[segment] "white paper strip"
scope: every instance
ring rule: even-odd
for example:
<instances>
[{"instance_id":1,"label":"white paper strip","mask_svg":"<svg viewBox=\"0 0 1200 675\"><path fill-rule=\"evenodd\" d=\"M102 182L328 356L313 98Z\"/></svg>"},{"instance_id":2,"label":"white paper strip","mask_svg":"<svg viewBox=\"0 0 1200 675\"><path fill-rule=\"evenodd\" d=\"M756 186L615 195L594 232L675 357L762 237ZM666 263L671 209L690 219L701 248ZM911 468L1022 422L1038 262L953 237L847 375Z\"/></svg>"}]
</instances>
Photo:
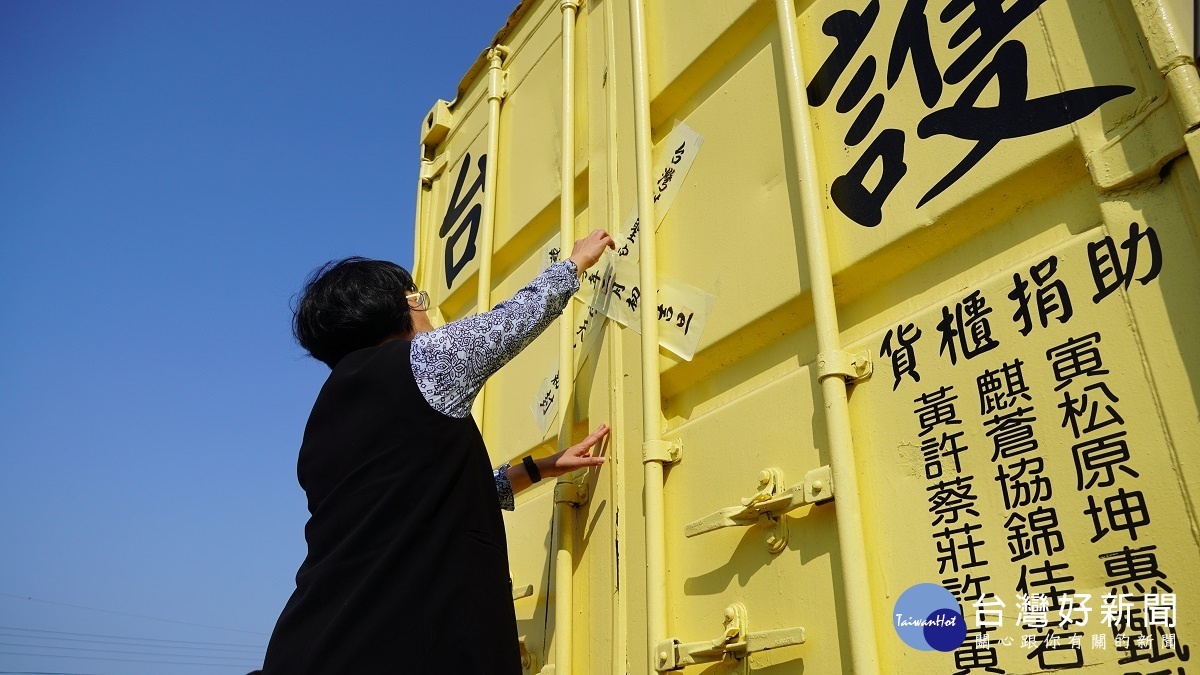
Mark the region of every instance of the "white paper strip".
<instances>
[{"instance_id":1,"label":"white paper strip","mask_svg":"<svg viewBox=\"0 0 1200 675\"><path fill-rule=\"evenodd\" d=\"M703 140L698 133L681 123L676 126L660 144L652 163L655 179L653 194L657 230L678 193L681 186L694 161ZM623 223L620 236L616 238L616 257L636 262L640 256L638 237L641 229L636 204Z\"/></svg>"},{"instance_id":2,"label":"white paper strip","mask_svg":"<svg viewBox=\"0 0 1200 675\"><path fill-rule=\"evenodd\" d=\"M658 303L651 309L657 313L662 324L660 328L660 345L686 360L691 360L699 344L699 340L715 302L715 297L704 291L668 277L659 277ZM641 326L640 314L645 303L640 287L640 269L637 265L625 259L620 259L615 266L615 273L612 278L603 280L596 292L608 295L607 313L610 318L640 334Z\"/></svg>"},{"instance_id":3,"label":"white paper strip","mask_svg":"<svg viewBox=\"0 0 1200 675\"><path fill-rule=\"evenodd\" d=\"M559 237L554 237L544 246L540 263L539 264L539 272L545 270L552 264L560 260L565 259L559 241Z\"/></svg>"},{"instance_id":4,"label":"white paper strip","mask_svg":"<svg viewBox=\"0 0 1200 675\"><path fill-rule=\"evenodd\" d=\"M559 369L556 362L541 383L533 402L530 406L535 422L542 436L545 436L550 425L557 414L559 405L558 396Z\"/></svg>"},{"instance_id":5,"label":"white paper strip","mask_svg":"<svg viewBox=\"0 0 1200 675\"><path fill-rule=\"evenodd\" d=\"M593 289L592 296L593 302L585 307L577 307L574 315L573 346L575 372L578 373L584 363L600 341L604 323L607 319L605 312L608 298L607 294L597 294ZM557 414L559 403L558 398L559 369L556 362L542 381L530 407L537 425L543 438ZM615 267L611 261L603 260L597 267L604 264L604 271L596 273L597 279L595 287L609 283L615 273ZM588 286L586 281L580 288Z\"/></svg>"}]
</instances>

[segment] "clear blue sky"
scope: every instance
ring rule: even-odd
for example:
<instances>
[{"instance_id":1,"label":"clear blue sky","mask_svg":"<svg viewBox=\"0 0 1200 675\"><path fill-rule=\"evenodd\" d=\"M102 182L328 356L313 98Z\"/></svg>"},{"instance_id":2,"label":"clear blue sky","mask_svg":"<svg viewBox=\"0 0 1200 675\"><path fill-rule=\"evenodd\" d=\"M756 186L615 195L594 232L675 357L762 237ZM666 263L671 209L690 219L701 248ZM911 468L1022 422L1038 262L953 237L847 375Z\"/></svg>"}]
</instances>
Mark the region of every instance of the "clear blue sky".
<instances>
[{"instance_id":1,"label":"clear blue sky","mask_svg":"<svg viewBox=\"0 0 1200 675\"><path fill-rule=\"evenodd\" d=\"M302 355L291 339L289 301L310 269L328 259L357 253L410 265L419 123L436 98L454 98L456 84L517 2L472 0L446 5L410 2L57 2L1 0L0 10L0 504L0 672L90 673L244 673L256 664L304 555L305 501L295 479L295 460L304 421L328 369Z\"/></svg>"}]
</instances>

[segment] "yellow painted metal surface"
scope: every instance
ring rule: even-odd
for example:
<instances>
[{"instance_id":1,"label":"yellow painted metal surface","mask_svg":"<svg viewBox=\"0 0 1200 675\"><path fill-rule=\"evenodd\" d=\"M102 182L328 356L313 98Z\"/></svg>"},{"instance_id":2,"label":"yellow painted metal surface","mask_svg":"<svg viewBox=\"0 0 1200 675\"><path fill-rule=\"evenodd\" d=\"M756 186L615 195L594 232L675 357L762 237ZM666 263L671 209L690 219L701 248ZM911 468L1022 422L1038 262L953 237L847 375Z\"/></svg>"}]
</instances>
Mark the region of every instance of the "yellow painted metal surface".
<instances>
[{"instance_id":1,"label":"yellow painted metal surface","mask_svg":"<svg viewBox=\"0 0 1200 675\"><path fill-rule=\"evenodd\" d=\"M782 487L812 487L805 474L830 464L800 205L800 180L820 183L844 352L870 354L873 370L849 395L878 663L882 673L1038 672L1058 666L1107 673L1187 672L1191 647L1200 641L1200 185L1196 162L1200 91L1182 2L1151 0L890 1L822 0L800 3L796 17L818 172L798 176L774 3L749 0L646 1L650 112L658 192L668 183L678 124L703 139L656 233L660 297L663 334L684 314L703 328L690 360L675 348L659 350L663 439L682 445L682 458L664 469L667 635L647 634L640 351L637 321L607 320L576 376L574 402L541 432L534 411L548 401L538 389L559 361L555 326L490 381L482 416L493 463L554 452L563 428L576 440L601 421L613 425L604 468L585 477L589 498L572 517L572 672L649 674L647 645L676 640L698 658L735 623L746 633L785 631L788 645L683 667L681 672L850 673L852 641L841 569L836 472L832 500L799 506L782 517L685 536L686 525L755 496L765 469ZM423 120L422 184L418 188L416 277L447 321L476 311L485 171L496 171L492 299L506 298L537 274L558 242L563 83L560 2L522 2L498 38L509 50L496 157L487 155L487 71L476 68L463 80L442 135ZM582 2L575 26L575 233L601 227L622 235L636 200L630 9L626 2ZM506 515L514 588L534 591L514 601L530 674L553 664L555 635L554 484L547 480L517 496L517 511ZM950 589L971 632L954 651L918 650L898 635L894 612L901 593L922 582ZM666 298L667 284L683 285L712 300L711 308ZM593 277L619 306L629 304L635 273L613 285ZM1105 623L1105 596L1117 607L1123 593L1132 608L1118 631ZM1037 602L1023 611L1018 593L1049 596L1048 627L1039 630ZM1063 596L1089 608L1086 624L1064 606ZM1169 596L1177 626L1160 625ZM589 306L579 299L574 317L586 320Z\"/></svg>"}]
</instances>

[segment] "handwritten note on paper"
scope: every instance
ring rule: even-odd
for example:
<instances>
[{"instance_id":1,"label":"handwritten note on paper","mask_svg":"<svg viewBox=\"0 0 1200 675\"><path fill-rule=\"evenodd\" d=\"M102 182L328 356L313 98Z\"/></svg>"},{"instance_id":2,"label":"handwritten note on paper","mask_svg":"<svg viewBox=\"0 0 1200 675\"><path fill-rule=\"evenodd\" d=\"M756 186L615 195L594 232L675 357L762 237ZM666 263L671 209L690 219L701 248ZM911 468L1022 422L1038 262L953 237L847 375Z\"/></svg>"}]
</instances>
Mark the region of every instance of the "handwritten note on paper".
<instances>
[{"instance_id":1,"label":"handwritten note on paper","mask_svg":"<svg viewBox=\"0 0 1200 675\"><path fill-rule=\"evenodd\" d=\"M659 302L655 309L660 323L660 345L686 360L690 361L695 354L699 341L715 302L715 296L701 290L673 279L664 277L660 279Z\"/></svg>"},{"instance_id":2,"label":"handwritten note on paper","mask_svg":"<svg viewBox=\"0 0 1200 675\"><path fill-rule=\"evenodd\" d=\"M656 311L660 323L660 345L688 361L694 356L702 333L715 303L715 297L704 291L668 277L660 277L657 303L652 304L649 311ZM597 298L607 297L607 306L594 302L597 307L603 307L608 317L640 334L641 328L641 312L647 301L640 290L640 267L625 259L619 259L614 267L614 275L603 277L597 285Z\"/></svg>"},{"instance_id":3,"label":"handwritten note on paper","mask_svg":"<svg viewBox=\"0 0 1200 675\"><path fill-rule=\"evenodd\" d=\"M605 312L608 304L608 295L598 293L593 290L591 294L592 298L585 308L576 307L572 334L574 370L578 373L583 364L599 342L607 316ZM559 403L559 369L556 362L541 383L530 407L537 425L543 438L557 414ZM597 278L595 288L608 283L615 273L615 265L606 259L590 270L595 271L597 267L604 266L603 271L594 272ZM589 285L586 280L581 286L581 290Z\"/></svg>"},{"instance_id":4,"label":"handwritten note on paper","mask_svg":"<svg viewBox=\"0 0 1200 675\"><path fill-rule=\"evenodd\" d=\"M699 134L684 124L678 124L660 144L652 164L655 183L652 187L657 231L678 192L694 161L703 140ZM619 237L615 237L617 257L635 262L640 258L639 236L641 228L636 204L623 222Z\"/></svg>"},{"instance_id":5,"label":"handwritten note on paper","mask_svg":"<svg viewBox=\"0 0 1200 675\"><path fill-rule=\"evenodd\" d=\"M539 272L545 270L552 264L566 258L568 254L564 254L558 237L553 237L543 248L541 260L538 268Z\"/></svg>"},{"instance_id":6,"label":"handwritten note on paper","mask_svg":"<svg viewBox=\"0 0 1200 675\"><path fill-rule=\"evenodd\" d=\"M543 438L557 414L559 406L559 369L556 362L541 383L530 407L535 423L538 427Z\"/></svg>"}]
</instances>

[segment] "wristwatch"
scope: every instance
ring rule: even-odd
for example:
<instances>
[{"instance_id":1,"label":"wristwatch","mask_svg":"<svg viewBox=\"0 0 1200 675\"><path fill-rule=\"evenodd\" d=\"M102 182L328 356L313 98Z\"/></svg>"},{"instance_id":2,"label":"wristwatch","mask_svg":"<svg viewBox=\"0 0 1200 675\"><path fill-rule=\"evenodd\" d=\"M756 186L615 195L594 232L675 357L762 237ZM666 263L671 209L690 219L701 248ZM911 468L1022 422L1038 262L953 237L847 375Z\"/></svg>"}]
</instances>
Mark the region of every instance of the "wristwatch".
<instances>
[{"instance_id":1,"label":"wristwatch","mask_svg":"<svg viewBox=\"0 0 1200 675\"><path fill-rule=\"evenodd\" d=\"M542 477L538 468L532 456L525 456L522 461L530 478L532 483L536 483L540 481Z\"/></svg>"}]
</instances>

